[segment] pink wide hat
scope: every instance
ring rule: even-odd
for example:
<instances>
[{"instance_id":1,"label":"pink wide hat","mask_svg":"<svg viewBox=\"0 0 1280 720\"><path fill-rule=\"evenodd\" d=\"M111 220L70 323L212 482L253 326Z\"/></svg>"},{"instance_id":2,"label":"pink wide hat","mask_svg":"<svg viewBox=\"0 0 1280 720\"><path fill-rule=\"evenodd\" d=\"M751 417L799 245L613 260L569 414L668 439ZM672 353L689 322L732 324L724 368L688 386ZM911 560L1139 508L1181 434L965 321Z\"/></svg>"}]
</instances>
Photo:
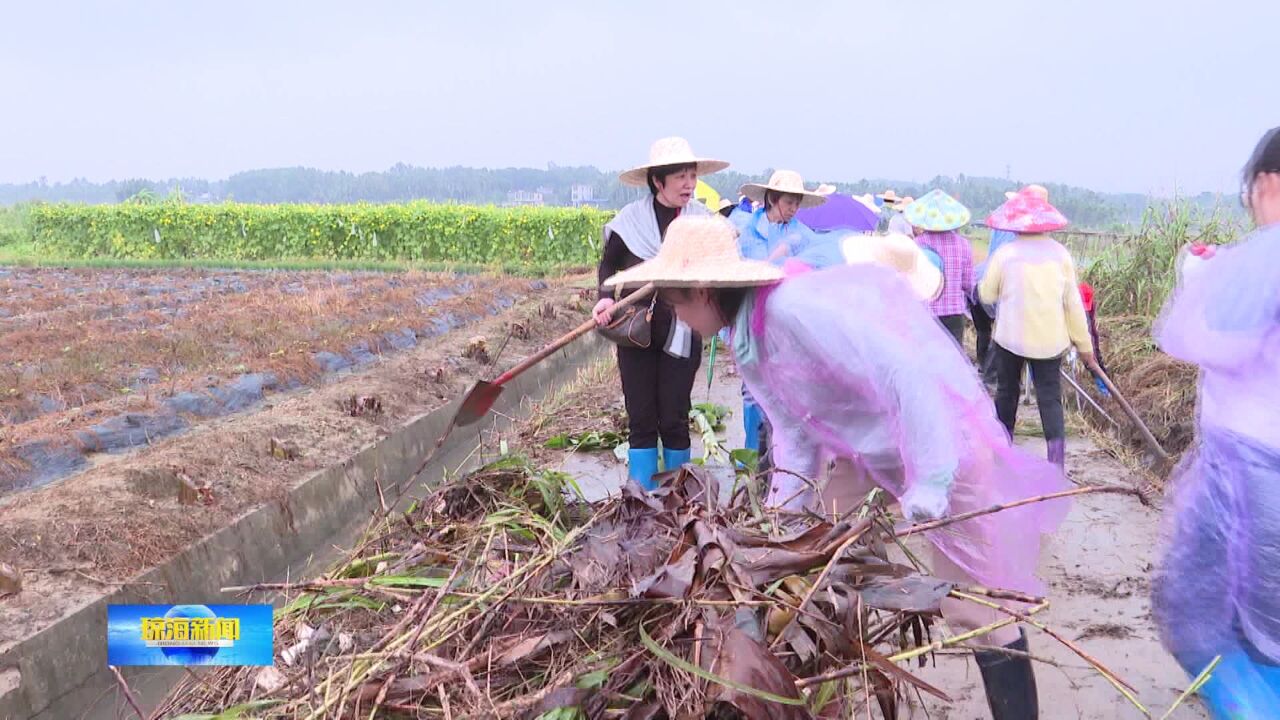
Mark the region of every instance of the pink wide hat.
<instances>
[{"instance_id":1,"label":"pink wide hat","mask_svg":"<svg viewBox=\"0 0 1280 720\"><path fill-rule=\"evenodd\" d=\"M1051 232L1063 229L1069 225L1067 218L1044 198L1034 193L1020 192L996 209L986 220L985 224L992 229L1026 234Z\"/></svg>"}]
</instances>

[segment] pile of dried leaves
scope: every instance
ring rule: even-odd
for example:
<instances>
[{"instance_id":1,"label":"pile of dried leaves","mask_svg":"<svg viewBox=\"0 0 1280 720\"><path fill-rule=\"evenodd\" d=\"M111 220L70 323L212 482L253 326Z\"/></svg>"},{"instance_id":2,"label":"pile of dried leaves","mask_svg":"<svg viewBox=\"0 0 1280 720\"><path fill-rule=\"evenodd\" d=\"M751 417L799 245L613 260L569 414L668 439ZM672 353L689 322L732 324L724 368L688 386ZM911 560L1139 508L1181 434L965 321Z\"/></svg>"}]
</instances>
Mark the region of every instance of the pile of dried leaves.
<instances>
[{"instance_id":1,"label":"pile of dried leaves","mask_svg":"<svg viewBox=\"0 0 1280 720\"><path fill-rule=\"evenodd\" d=\"M594 505L571 501L571 480L563 474L538 472L519 460L510 459L438 488L404 514L382 518L347 562L323 579L305 583L256 586L240 590L285 592L290 600L276 615L277 666L269 668L227 668L187 680L171 695L163 713L218 713L233 707L262 718L394 717L413 718L786 718L841 717L870 703L891 719L908 693L946 694L909 674L903 664L974 635L933 640L940 600L949 594L1014 599L1016 594L957 587L887 560L884 545L894 534L871 503L836 523L798 517L791 534L758 530L775 524L750 510L749 501L724 505L716 471L691 467L663 477L663 486L651 495L629 486L620 498Z\"/></svg>"}]
</instances>

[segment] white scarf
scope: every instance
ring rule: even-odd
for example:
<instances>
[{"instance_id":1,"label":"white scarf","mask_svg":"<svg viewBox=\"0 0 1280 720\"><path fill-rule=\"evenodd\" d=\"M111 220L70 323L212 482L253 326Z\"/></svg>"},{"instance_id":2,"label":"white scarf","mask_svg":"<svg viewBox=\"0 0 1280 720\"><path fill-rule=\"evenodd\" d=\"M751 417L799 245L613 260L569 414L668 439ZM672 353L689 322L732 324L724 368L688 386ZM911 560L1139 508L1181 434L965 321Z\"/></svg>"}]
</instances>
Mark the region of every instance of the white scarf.
<instances>
[{"instance_id":1,"label":"white scarf","mask_svg":"<svg viewBox=\"0 0 1280 720\"><path fill-rule=\"evenodd\" d=\"M603 242L607 242L610 232L617 233L628 249L641 260L650 260L658 254L662 241L654 208L652 195L647 195L626 205L603 228ZM663 350L673 357L690 358L692 341L691 328L677 318L673 318L672 329ZM693 199L681 210L681 215L709 215L710 211L700 201Z\"/></svg>"}]
</instances>

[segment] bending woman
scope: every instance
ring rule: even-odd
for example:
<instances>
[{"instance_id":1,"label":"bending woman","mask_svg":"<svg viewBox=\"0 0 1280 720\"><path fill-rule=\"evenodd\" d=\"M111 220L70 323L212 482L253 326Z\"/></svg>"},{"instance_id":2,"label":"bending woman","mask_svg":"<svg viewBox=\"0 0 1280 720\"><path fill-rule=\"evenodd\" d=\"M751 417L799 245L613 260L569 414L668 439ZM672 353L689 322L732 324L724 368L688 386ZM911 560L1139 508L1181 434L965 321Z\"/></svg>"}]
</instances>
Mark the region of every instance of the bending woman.
<instances>
[{"instance_id":1,"label":"bending woman","mask_svg":"<svg viewBox=\"0 0 1280 720\"><path fill-rule=\"evenodd\" d=\"M766 263L743 260L730 227L718 219L682 218L674 222L657 258L605 282L611 286L656 282L678 317L702 334L730 327L732 349L745 383L773 423L776 466L816 480L829 457L853 466L861 490L879 486L900 500L905 516L918 520L967 511L1062 489L1066 483L1051 465L1013 449L978 378L924 302L937 291L940 274L932 267L933 286L916 291L912 279L877 264L846 265L800 274L782 282L782 271ZM947 579L1036 593L1042 589L1034 574L1041 533L1051 531L1063 518L1067 506L1060 501L982 516L925 535L934 547L933 574ZM1034 674L1027 656L984 650L976 654L995 719L1034 719L1038 714ZM819 501L804 483L777 476L769 495L769 505L796 508ZM974 630L994 621L994 611L944 599L943 614L952 626ZM886 262L912 273L928 263L919 247L902 237L910 257L889 251ZM1026 637L1006 626L978 641L1026 651ZM850 308L874 308L876 312L851 312Z\"/></svg>"}]
</instances>

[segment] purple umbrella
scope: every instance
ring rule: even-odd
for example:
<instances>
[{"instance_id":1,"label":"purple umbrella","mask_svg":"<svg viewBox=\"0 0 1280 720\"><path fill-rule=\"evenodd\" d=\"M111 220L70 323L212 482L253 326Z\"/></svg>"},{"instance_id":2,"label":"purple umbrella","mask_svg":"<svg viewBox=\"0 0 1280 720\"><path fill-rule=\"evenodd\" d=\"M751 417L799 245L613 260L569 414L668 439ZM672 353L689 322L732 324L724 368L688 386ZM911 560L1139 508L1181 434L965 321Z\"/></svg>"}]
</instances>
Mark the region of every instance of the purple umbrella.
<instances>
[{"instance_id":1,"label":"purple umbrella","mask_svg":"<svg viewBox=\"0 0 1280 720\"><path fill-rule=\"evenodd\" d=\"M849 230L857 232L870 232L875 230L879 220L879 216L860 202L847 195L834 193L827 196L826 202L819 206L800 210L797 215L798 219L816 232L824 232L836 230Z\"/></svg>"}]
</instances>

